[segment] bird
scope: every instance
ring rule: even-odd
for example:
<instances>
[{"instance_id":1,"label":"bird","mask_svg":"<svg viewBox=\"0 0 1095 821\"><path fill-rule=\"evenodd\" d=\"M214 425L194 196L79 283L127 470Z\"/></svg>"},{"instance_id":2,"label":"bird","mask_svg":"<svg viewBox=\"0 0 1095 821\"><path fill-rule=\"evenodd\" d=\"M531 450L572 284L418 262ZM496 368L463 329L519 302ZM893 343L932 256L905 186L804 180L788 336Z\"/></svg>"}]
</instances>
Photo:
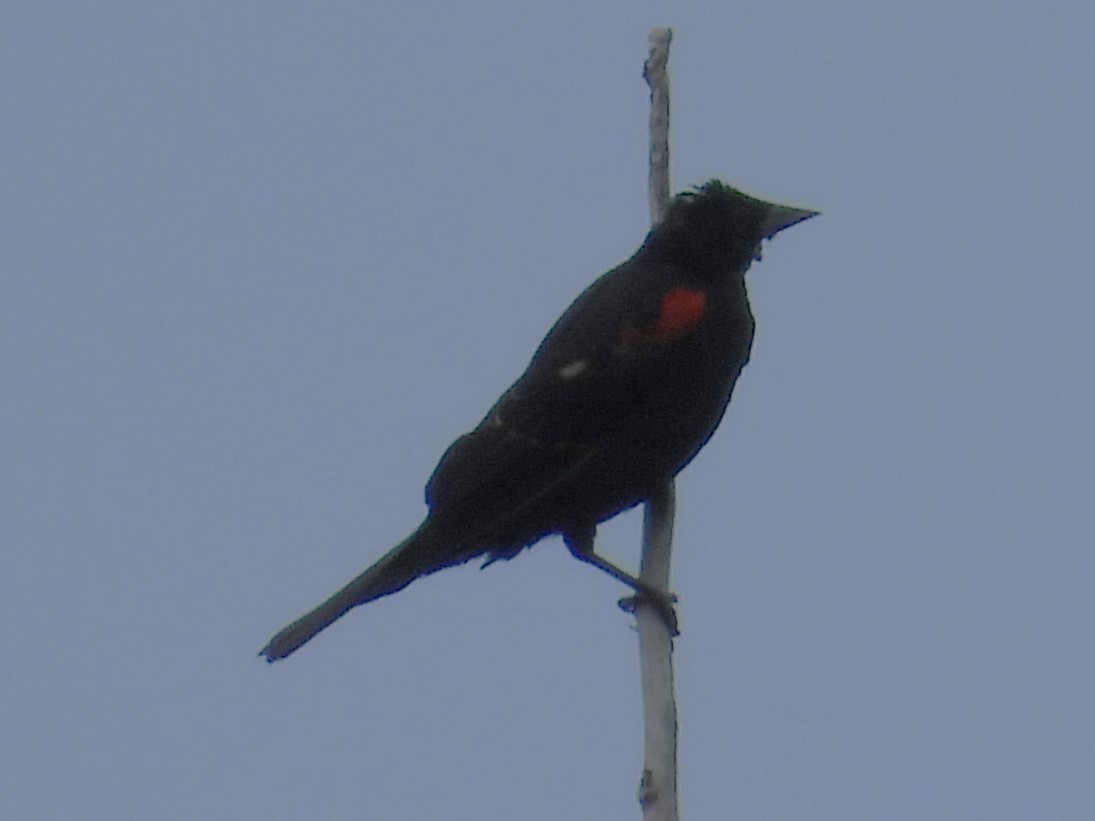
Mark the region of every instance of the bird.
<instances>
[{"instance_id":1,"label":"bird","mask_svg":"<svg viewBox=\"0 0 1095 821\"><path fill-rule=\"evenodd\" d=\"M739 374L749 360L755 325L745 285L745 273L761 256L761 243L819 212L757 199L715 178L675 196L633 256L595 280L568 307L544 337L521 376L504 392L474 429L458 437L444 453L424 488L428 514L412 533L334 595L277 633L258 654L270 662L287 657L353 608L396 592L423 576L485 556L484 565L512 557L550 535L560 535L574 556L603 570L659 605L676 632L670 597L599 556L593 548L597 525L651 498L696 456L722 420Z\"/></svg>"}]
</instances>

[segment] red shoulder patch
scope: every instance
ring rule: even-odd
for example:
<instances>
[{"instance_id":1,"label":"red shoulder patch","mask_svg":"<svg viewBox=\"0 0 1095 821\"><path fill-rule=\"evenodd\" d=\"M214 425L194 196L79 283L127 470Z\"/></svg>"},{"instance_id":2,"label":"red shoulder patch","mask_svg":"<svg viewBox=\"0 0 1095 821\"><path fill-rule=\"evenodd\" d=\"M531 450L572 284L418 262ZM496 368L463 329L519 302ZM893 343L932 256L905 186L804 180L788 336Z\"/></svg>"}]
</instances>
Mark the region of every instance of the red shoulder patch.
<instances>
[{"instance_id":1,"label":"red shoulder patch","mask_svg":"<svg viewBox=\"0 0 1095 821\"><path fill-rule=\"evenodd\" d=\"M670 342L688 333L700 324L708 309L708 297L705 292L684 287L678 287L666 292L662 297L657 318L651 325L639 328L631 326L624 328L620 334L620 341L626 345Z\"/></svg>"},{"instance_id":2,"label":"red shoulder patch","mask_svg":"<svg viewBox=\"0 0 1095 821\"><path fill-rule=\"evenodd\" d=\"M658 341L668 341L690 331L698 325L706 313L708 305L708 298L705 292L681 287L670 291L662 296L659 315L654 326L650 331L651 336Z\"/></svg>"}]
</instances>

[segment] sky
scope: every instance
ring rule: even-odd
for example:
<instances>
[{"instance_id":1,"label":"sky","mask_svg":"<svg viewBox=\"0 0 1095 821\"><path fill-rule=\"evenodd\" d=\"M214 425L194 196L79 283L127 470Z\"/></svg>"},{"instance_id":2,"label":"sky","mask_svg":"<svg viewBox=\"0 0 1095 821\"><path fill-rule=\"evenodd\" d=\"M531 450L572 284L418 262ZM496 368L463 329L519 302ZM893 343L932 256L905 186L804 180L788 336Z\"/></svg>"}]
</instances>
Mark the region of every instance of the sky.
<instances>
[{"instance_id":1,"label":"sky","mask_svg":"<svg viewBox=\"0 0 1095 821\"><path fill-rule=\"evenodd\" d=\"M635 819L642 750L636 637L617 582L573 560L557 538L480 572L475 564L442 572L350 615L291 658L269 666L255 656L273 632L336 589L409 532L425 514L421 488L448 442L471 427L518 374L555 317L588 282L633 252L647 231L645 38L652 26L672 25L672 185L677 191L718 176L763 197L820 209L823 215L779 236L748 276L758 336L721 431L679 478L673 582L682 629L676 648L682 817L760 819L1081 819L1095 807L1095 372L1095 245L1090 240L1095 9L1090 3L655 2L419 4L205 2L84 4L13 0L0 33L0 619L0 817L8 819ZM635 568L640 517L632 512L602 528L597 549Z\"/></svg>"}]
</instances>

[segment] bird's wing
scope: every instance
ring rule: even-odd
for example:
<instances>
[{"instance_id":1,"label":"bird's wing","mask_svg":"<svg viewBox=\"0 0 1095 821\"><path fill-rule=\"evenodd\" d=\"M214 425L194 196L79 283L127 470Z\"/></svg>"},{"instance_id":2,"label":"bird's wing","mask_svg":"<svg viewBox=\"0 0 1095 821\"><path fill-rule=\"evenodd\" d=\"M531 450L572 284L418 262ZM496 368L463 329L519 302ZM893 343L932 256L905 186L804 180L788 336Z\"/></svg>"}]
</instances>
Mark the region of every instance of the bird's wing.
<instances>
[{"instance_id":1,"label":"bird's wing","mask_svg":"<svg viewBox=\"0 0 1095 821\"><path fill-rule=\"evenodd\" d=\"M500 519L515 519L547 493L576 478L622 442L630 441L635 427L642 424L651 381L658 380L661 369L673 367L672 344L687 336L702 317L704 296L673 285L673 279L660 271L650 271L660 288L633 281L647 271L622 270L626 265L595 282L562 316L543 341L523 376L503 395L476 429L456 440L442 458L426 488L426 501L435 515L453 514L467 530L493 530Z\"/></svg>"},{"instance_id":2,"label":"bird's wing","mask_svg":"<svg viewBox=\"0 0 1095 821\"><path fill-rule=\"evenodd\" d=\"M481 534L500 531L505 522L513 521L545 495L577 475L603 452L604 443L569 447L539 440L488 421L455 441L445 453L426 486L426 498L432 514L440 519L458 522L462 539L474 541Z\"/></svg>"}]
</instances>

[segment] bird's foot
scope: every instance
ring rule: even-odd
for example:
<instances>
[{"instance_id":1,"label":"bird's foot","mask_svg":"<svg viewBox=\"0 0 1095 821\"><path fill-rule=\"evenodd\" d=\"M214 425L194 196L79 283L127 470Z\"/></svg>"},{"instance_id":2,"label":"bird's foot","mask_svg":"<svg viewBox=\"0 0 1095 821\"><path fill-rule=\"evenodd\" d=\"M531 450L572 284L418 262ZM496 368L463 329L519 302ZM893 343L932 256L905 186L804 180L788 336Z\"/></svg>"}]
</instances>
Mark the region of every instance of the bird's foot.
<instances>
[{"instance_id":1,"label":"bird's foot","mask_svg":"<svg viewBox=\"0 0 1095 821\"><path fill-rule=\"evenodd\" d=\"M637 589L635 595L623 598L618 601L618 606L625 611L634 614L640 606L649 605L656 610L669 632L672 638L680 635L678 618L674 607L677 597L673 594L650 587L644 585L642 589Z\"/></svg>"}]
</instances>

